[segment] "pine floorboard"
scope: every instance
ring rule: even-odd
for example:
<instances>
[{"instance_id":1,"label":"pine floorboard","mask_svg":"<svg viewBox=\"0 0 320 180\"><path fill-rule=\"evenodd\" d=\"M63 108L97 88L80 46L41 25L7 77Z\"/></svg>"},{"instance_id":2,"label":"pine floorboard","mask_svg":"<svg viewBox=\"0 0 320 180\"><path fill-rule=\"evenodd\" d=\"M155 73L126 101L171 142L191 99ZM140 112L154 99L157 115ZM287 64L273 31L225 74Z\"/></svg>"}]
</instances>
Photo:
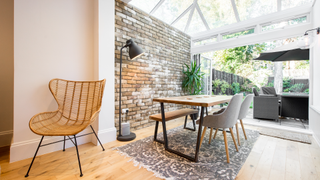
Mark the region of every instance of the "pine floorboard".
<instances>
[{"instance_id":1,"label":"pine floorboard","mask_svg":"<svg viewBox=\"0 0 320 180\"><path fill-rule=\"evenodd\" d=\"M65 152L59 151L42 155L37 157L27 179L24 176L31 162L31 158L13 163L9 163L9 147L0 148L0 165L1 169L0 180L24 179L41 180L90 180L94 179L101 180L112 179L123 180L129 179L138 180L144 179L149 180L161 179L156 177L153 173L148 171L144 168L134 165L130 158L122 156L112 148L124 145L131 142L124 142L115 141L104 144L106 150L102 151L100 146L96 146L91 143L80 145L79 149L83 173L83 177L79 177L79 170L75 147L68 148ZM237 176L235 180L296 180L303 180L320 179L320 148L311 136L312 144L310 145L261 135L258 139L246 161ZM153 135L155 126L151 126L135 131L137 137L134 141ZM167 130L184 124L184 117L179 119L167 122ZM257 127L245 125L245 128L254 129ZM163 129L160 124L159 130ZM239 136L243 136L242 131Z\"/></svg>"}]
</instances>

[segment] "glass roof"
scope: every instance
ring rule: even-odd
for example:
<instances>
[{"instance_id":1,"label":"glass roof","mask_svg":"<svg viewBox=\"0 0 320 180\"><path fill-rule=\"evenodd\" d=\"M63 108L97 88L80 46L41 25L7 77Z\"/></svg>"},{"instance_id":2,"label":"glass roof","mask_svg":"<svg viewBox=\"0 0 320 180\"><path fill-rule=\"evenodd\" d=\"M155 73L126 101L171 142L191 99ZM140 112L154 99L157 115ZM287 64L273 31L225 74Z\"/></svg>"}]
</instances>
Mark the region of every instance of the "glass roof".
<instances>
[{"instance_id":1,"label":"glass roof","mask_svg":"<svg viewBox=\"0 0 320 180\"><path fill-rule=\"evenodd\" d=\"M311 4L314 0L132 0L128 3L134 6L165 22L190 35L202 32L216 28L243 21L284 10L307 4Z\"/></svg>"}]
</instances>

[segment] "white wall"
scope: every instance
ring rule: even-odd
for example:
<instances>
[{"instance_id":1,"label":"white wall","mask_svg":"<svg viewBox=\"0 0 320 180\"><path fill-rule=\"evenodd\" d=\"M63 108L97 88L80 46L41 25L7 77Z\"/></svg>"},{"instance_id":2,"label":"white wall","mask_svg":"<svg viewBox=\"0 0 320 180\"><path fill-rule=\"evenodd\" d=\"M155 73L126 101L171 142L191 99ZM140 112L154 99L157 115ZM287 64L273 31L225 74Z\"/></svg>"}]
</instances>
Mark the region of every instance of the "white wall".
<instances>
[{"instance_id":1,"label":"white wall","mask_svg":"<svg viewBox=\"0 0 320 180\"><path fill-rule=\"evenodd\" d=\"M311 50L311 61L310 65L312 69L310 73L311 75L310 79L312 79L311 83L312 85L310 89L311 90L310 95L311 100L310 107L310 128L313 132L314 133L314 137L317 141L320 146L320 92L320 82L319 78L320 76L320 72L318 69L320 66L320 35L316 35L315 31L314 33L314 43L315 43L312 49ZM320 27L320 1L316 0L315 4L314 5L312 13L313 13L313 28L315 28Z\"/></svg>"},{"instance_id":2,"label":"white wall","mask_svg":"<svg viewBox=\"0 0 320 180\"><path fill-rule=\"evenodd\" d=\"M101 63L96 61L101 61L107 64L104 70L114 72L114 50L105 55L105 59L101 60L96 51L97 23L95 11L101 0L31 0L27 1L23 0L14 0L14 7L14 85L14 135L10 155L10 162L21 160L27 158L32 157L41 137L31 132L28 125L30 118L35 114L46 111L55 110L57 106L48 88L48 82L54 78L59 78L73 80L91 80L104 78L106 76L96 76L97 70ZM115 129L113 126L113 119L102 119L101 116L99 121L109 121L108 125L101 128L99 127L99 134L104 134L101 132L107 132L115 137ZM62 143L40 148L39 154L42 154L62 149ZM114 84L107 84L104 98L113 99ZM104 101L102 112L109 108L108 113L114 113L114 105ZM92 141L91 137L87 136L79 139L80 144ZM102 0L111 7L104 6L106 11L114 8L114 2L107 2L107 0ZM114 22L109 28L109 37L114 37ZM44 139L44 143L58 139L54 137L49 137ZM115 75L109 73L109 78L113 80ZM113 139L108 137L108 140L101 139L104 143ZM114 45L114 40L106 43ZM68 142L67 147L72 145ZM101 124L97 122L96 126Z\"/></svg>"},{"instance_id":3,"label":"white wall","mask_svg":"<svg viewBox=\"0 0 320 180\"><path fill-rule=\"evenodd\" d=\"M14 5L12 0L1 0L0 3L0 85L0 118L0 147L7 146L11 144L13 125L13 71L14 67L13 62L13 5Z\"/></svg>"}]
</instances>

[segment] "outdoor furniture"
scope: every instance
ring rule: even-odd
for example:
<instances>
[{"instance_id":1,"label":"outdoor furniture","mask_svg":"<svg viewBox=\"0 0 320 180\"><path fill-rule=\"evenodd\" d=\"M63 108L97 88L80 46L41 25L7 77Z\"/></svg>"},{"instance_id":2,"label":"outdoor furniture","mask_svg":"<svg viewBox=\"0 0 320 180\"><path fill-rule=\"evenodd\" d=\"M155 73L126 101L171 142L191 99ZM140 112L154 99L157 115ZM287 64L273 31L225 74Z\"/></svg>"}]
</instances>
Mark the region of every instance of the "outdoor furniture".
<instances>
[{"instance_id":1,"label":"outdoor furniture","mask_svg":"<svg viewBox=\"0 0 320 180\"><path fill-rule=\"evenodd\" d=\"M309 118L309 95L305 93L282 93L280 94L281 100L281 106L280 115L284 117L288 117L301 119L308 120Z\"/></svg>"},{"instance_id":2,"label":"outdoor furniture","mask_svg":"<svg viewBox=\"0 0 320 180\"><path fill-rule=\"evenodd\" d=\"M277 96L264 94L260 94L255 90L257 89L253 88L253 91L255 95L253 99L253 117L256 118L269 119L273 119L277 121L279 118L279 99Z\"/></svg>"},{"instance_id":3,"label":"outdoor furniture","mask_svg":"<svg viewBox=\"0 0 320 180\"><path fill-rule=\"evenodd\" d=\"M199 151L200 147L200 140L202 131L202 127L204 115L204 110L205 108L223 103L228 102L231 100L232 96L214 95L211 96L207 95L195 95L191 96L170 97L166 98L156 98L152 100L155 102L159 102L161 106L161 119L163 130L164 143L156 139L154 140L156 141L164 144L166 150L172 153L176 154L180 156L188 159L195 162L198 162ZM167 137L166 122L164 106L164 103L171 103L178 104L195 106L199 106L201 107L200 114L200 120L199 124L197 140L196 145L195 156L193 157L171 149L168 146L169 143ZM156 128L155 133L157 133L157 131L158 127L156 122Z\"/></svg>"},{"instance_id":4,"label":"outdoor furniture","mask_svg":"<svg viewBox=\"0 0 320 180\"><path fill-rule=\"evenodd\" d=\"M265 94L277 96L277 95L276 91L274 87L261 87L263 94Z\"/></svg>"},{"instance_id":5,"label":"outdoor furniture","mask_svg":"<svg viewBox=\"0 0 320 180\"><path fill-rule=\"evenodd\" d=\"M99 116L106 79L99 81L71 81L59 79L52 79L49 83L49 88L58 105L58 109L55 111L40 113L32 117L28 125L33 133L43 136L42 137L25 177L27 177L40 147L63 141L63 151L65 151L65 141L67 136L76 147L77 154L81 178L83 176L81 166L77 143L76 135L89 126L90 126L93 132L88 134L94 133L104 152L104 148L91 125ZM41 144L45 136L64 136L63 140L41 145ZM73 136L74 141L70 137L68 136ZM81 135L77 137L84 136L85 135Z\"/></svg>"},{"instance_id":6,"label":"outdoor furniture","mask_svg":"<svg viewBox=\"0 0 320 180\"><path fill-rule=\"evenodd\" d=\"M199 127L205 126L201 137L200 146L201 146L207 127L216 128L216 129L221 128L223 129L224 140L227 159L227 162L230 163L229 157L228 146L227 142L226 131L225 129L229 128L231 134L233 139L233 141L237 151L238 151L238 149L236 141L233 133L232 128L237 122L237 121L239 114L242 100L243 96L242 94L236 94L238 95L234 95L226 109L222 113L214 115L209 115L203 118L203 123L201 126L201 121Z\"/></svg>"}]
</instances>

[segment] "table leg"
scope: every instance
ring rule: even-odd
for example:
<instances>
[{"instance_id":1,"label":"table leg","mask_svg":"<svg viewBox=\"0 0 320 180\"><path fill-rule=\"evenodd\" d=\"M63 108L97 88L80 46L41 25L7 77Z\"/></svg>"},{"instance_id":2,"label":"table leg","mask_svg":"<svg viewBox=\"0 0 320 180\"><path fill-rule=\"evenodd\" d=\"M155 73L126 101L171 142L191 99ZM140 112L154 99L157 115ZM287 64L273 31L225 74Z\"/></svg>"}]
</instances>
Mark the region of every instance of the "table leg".
<instances>
[{"instance_id":1,"label":"table leg","mask_svg":"<svg viewBox=\"0 0 320 180\"><path fill-rule=\"evenodd\" d=\"M201 111L200 120L198 132L197 142L196 146L195 159L195 160L193 161L198 162L199 151L200 147L201 136L202 130L203 121L204 113L204 108L206 107L201 107Z\"/></svg>"},{"instance_id":2,"label":"table leg","mask_svg":"<svg viewBox=\"0 0 320 180\"><path fill-rule=\"evenodd\" d=\"M165 118L164 105L165 104L161 103L161 111L162 121L163 133L164 141L165 149L168 149L168 143L167 136L166 125Z\"/></svg>"}]
</instances>

